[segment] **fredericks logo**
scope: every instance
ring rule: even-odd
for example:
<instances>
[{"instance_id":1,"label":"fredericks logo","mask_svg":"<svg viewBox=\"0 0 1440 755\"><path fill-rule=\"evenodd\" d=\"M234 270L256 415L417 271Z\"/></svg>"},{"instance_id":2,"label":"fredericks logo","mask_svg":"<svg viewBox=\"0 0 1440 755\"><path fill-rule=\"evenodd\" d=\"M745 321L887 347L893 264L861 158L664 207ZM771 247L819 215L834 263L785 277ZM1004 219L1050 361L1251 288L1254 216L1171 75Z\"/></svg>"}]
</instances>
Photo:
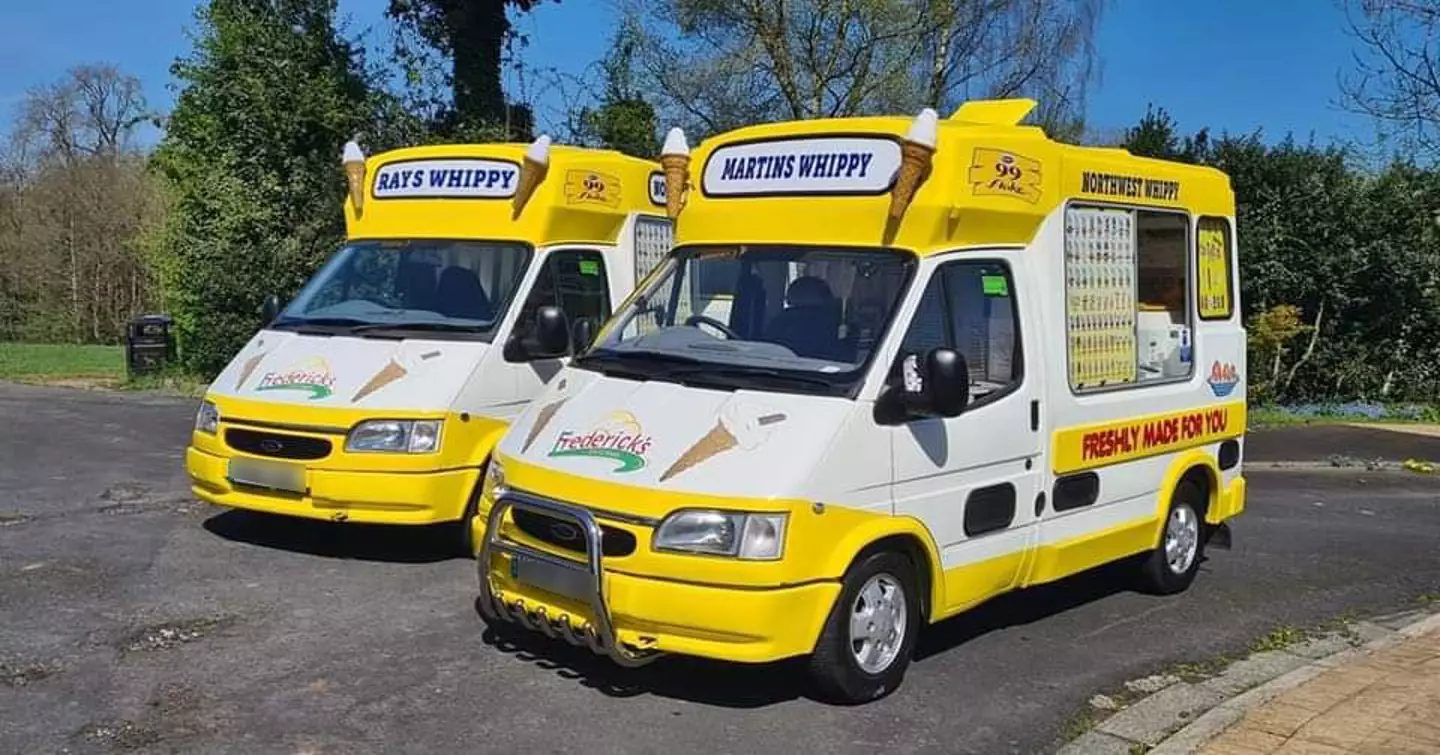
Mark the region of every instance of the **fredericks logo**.
<instances>
[{"instance_id":1,"label":"fredericks logo","mask_svg":"<svg viewBox=\"0 0 1440 755\"><path fill-rule=\"evenodd\" d=\"M322 359L316 358L307 361L291 369L281 372L268 372L261 379L254 390L258 391L287 390L310 392L309 400L316 400L328 397L332 394L337 381L331 373L328 364Z\"/></svg>"},{"instance_id":2,"label":"fredericks logo","mask_svg":"<svg viewBox=\"0 0 1440 755\"><path fill-rule=\"evenodd\" d=\"M548 456L553 457L577 456L599 458L616 462L620 465L611 471L616 474L633 472L643 468L647 463L646 455L652 444L652 438L644 433L638 421L630 412L614 412L588 431L583 433L567 430L560 432Z\"/></svg>"}]
</instances>

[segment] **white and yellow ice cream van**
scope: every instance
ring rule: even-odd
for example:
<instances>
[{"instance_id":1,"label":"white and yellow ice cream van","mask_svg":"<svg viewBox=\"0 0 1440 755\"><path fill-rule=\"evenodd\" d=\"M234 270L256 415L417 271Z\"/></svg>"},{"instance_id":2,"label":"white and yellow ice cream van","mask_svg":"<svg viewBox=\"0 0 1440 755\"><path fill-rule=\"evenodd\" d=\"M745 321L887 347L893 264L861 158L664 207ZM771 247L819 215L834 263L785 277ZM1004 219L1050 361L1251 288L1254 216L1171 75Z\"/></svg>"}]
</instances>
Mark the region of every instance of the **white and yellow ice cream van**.
<instances>
[{"instance_id":1,"label":"white and yellow ice cream van","mask_svg":"<svg viewBox=\"0 0 1440 755\"><path fill-rule=\"evenodd\" d=\"M665 214L664 182L658 164L613 152L554 145L544 136L532 144L455 145L408 148L365 157L355 143L347 144L343 159L351 189L346 201L347 241L282 311L272 302L269 323L247 343L211 385L199 410L186 462L196 496L217 505L341 522L412 524L465 521L478 496L483 468L505 427L561 368L574 343L584 345L644 273L670 249L673 223Z\"/></svg>"},{"instance_id":2,"label":"white and yellow ice cream van","mask_svg":"<svg viewBox=\"0 0 1440 755\"><path fill-rule=\"evenodd\" d=\"M818 686L836 699L863 702L898 686L921 628L1000 595L1134 555L1140 583L1161 594L1185 590L1197 573L1207 544L1228 545L1226 522L1244 508L1245 341L1236 299L1235 205L1228 178L1215 170L1134 157L1123 150L1067 146L1020 122L1033 101L969 102L943 122L935 114L781 123L740 129L708 139L692 156L674 131L663 159L677 216L676 248L510 428L495 453L475 523L482 612L494 626L522 625L636 665L670 652L747 663L807 655Z\"/></svg>"}]
</instances>

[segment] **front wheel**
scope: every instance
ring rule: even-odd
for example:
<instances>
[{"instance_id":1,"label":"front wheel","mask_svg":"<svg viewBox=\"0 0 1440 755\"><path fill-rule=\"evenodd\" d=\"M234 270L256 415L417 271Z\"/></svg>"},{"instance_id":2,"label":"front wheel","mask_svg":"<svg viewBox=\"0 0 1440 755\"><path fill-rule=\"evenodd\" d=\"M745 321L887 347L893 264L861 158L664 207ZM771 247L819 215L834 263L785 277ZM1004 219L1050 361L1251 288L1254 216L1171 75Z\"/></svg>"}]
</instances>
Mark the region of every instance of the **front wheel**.
<instances>
[{"instance_id":1,"label":"front wheel","mask_svg":"<svg viewBox=\"0 0 1440 755\"><path fill-rule=\"evenodd\" d=\"M909 558L895 551L881 551L870 555L853 565L845 577L840 595L827 620L810 661L810 674L823 696L836 702L851 704L867 702L885 696L898 687L909 665L922 618L915 569Z\"/></svg>"},{"instance_id":2,"label":"front wheel","mask_svg":"<svg viewBox=\"0 0 1440 755\"><path fill-rule=\"evenodd\" d=\"M1141 570L1142 587L1155 594L1172 594L1185 591L1195 579L1204 551L1203 511L1204 493L1194 482L1186 481L1178 485L1173 496L1160 542L1147 558Z\"/></svg>"}]
</instances>

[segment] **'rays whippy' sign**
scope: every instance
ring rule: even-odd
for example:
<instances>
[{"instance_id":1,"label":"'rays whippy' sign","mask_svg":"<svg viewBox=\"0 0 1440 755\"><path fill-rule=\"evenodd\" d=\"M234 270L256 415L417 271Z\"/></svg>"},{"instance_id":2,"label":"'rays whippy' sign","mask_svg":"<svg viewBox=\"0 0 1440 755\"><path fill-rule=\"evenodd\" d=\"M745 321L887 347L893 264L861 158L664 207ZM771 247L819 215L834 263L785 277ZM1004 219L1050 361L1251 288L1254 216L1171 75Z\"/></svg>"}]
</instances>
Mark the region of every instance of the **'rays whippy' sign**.
<instances>
[{"instance_id":1,"label":"'rays whippy' sign","mask_svg":"<svg viewBox=\"0 0 1440 755\"><path fill-rule=\"evenodd\" d=\"M901 162L901 150L897 140L881 137L820 137L756 142L720 147L712 153L705 165L702 181L702 192L710 196L819 195L873 195L889 191Z\"/></svg>"},{"instance_id":2,"label":"'rays whippy' sign","mask_svg":"<svg viewBox=\"0 0 1440 755\"><path fill-rule=\"evenodd\" d=\"M506 198L515 195L519 165L509 161L472 158L399 161L383 165L377 171L372 187L372 196L377 199L457 198Z\"/></svg>"}]
</instances>

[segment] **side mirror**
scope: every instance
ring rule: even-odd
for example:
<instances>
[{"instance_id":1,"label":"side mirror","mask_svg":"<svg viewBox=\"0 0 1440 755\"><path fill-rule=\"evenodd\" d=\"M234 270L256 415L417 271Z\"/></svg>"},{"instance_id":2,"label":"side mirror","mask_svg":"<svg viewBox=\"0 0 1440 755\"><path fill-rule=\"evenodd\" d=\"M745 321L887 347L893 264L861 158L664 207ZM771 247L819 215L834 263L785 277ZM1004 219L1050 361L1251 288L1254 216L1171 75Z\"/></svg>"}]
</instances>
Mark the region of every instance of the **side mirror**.
<instances>
[{"instance_id":1,"label":"side mirror","mask_svg":"<svg viewBox=\"0 0 1440 755\"><path fill-rule=\"evenodd\" d=\"M571 340L576 353L591 345L594 339L596 330L593 318L583 317L576 320L572 328Z\"/></svg>"},{"instance_id":2,"label":"side mirror","mask_svg":"<svg viewBox=\"0 0 1440 755\"><path fill-rule=\"evenodd\" d=\"M261 312L263 320L267 324L274 321L278 316L281 308L278 297L274 294L270 294L265 299L263 303Z\"/></svg>"},{"instance_id":3,"label":"side mirror","mask_svg":"<svg viewBox=\"0 0 1440 755\"><path fill-rule=\"evenodd\" d=\"M930 351L924 359L923 381L921 395L930 416L953 417L960 415L968 405L970 397L970 382L967 362L962 354L955 350L941 347Z\"/></svg>"},{"instance_id":4,"label":"side mirror","mask_svg":"<svg viewBox=\"0 0 1440 755\"><path fill-rule=\"evenodd\" d=\"M946 418L960 415L968 405L970 396L968 366L963 355L951 348L936 348L925 355L908 357L901 365L901 382L886 389L875 404L876 421L884 425L902 424L920 418Z\"/></svg>"},{"instance_id":5,"label":"side mirror","mask_svg":"<svg viewBox=\"0 0 1440 755\"><path fill-rule=\"evenodd\" d=\"M527 350L532 358L541 359L550 359L564 357L570 350L571 335L567 318L562 310L553 306L541 306L536 313L536 320L533 332L533 342Z\"/></svg>"}]
</instances>

